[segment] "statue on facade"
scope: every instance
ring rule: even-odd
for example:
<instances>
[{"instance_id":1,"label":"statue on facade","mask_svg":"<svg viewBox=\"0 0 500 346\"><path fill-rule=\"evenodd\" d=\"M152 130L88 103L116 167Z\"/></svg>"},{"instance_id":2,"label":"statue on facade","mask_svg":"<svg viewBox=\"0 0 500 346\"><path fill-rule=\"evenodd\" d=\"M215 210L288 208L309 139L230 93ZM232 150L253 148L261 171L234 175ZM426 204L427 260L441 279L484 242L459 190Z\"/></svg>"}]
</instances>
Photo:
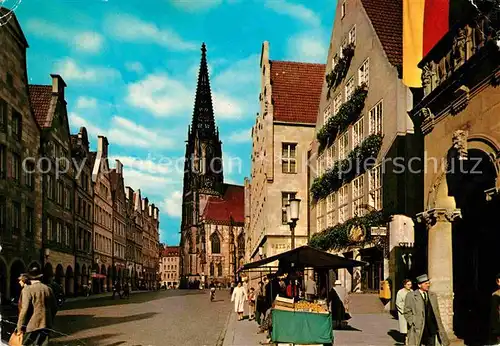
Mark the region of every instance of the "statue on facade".
<instances>
[{"instance_id":1,"label":"statue on facade","mask_svg":"<svg viewBox=\"0 0 500 346\"><path fill-rule=\"evenodd\" d=\"M484 17L479 17L476 21L476 22L474 30L474 44L477 50L484 46L485 38L485 25L484 21L485 21Z\"/></svg>"},{"instance_id":2,"label":"statue on facade","mask_svg":"<svg viewBox=\"0 0 500 346\"><path fill-rule=\"evenodd\" d=\"M432 90L431 77L431 72L429 63L426 63L423 68L422 71L422 77L421 75L422 81L422 85L424 89L424 95L426 95L430 94Z\"/></svg>"},{"instance_id":3,"label":"statue on facade","mask_svg":"<svg viewBox=\"0 0 500 346\"><path fill-rule=\"evenodd\" d=\"M467 131L461 130L456 130L453 134L452 138L453 144L453 148L457 151L459 160L466 160L468 156L467 143L467 138L468 134Z\"/></svg>"},{"instance_id":4,"label":"statue on facade","mask_svg":"<svg viewBox=\"0 0 500 346\"><path fill-rule=\"evenodd\" d=\"M454 70L458 70L457 69L464 64L466 56L466 36L465 29L463 28L459 28L453 44L453 60Z\"/></svg>"},{"instance_id":5,"label":"statue on facade","mask_svg":"<svg viewBox=\"0 0 500 346\"><path fill-rule=\"evenodd\" d=\"M437 64L433 61L431 61L430 64L430 72L431 86L431 90L432 90L436 89L439 85L440 83L440 79L438 75L438 64Z\"/></svg>"},{"instance_id":6,"label":"statue on facade","mask_svg":"<svg viewBox=\"0 0 500 346\"><path fill-rule=\"evenodd\" d=\"M465 29L466 37L466 52L465 59L468 60L475 54L474 34L474 30L470 25L466 25Z\"/></svg>"}]
</instances>

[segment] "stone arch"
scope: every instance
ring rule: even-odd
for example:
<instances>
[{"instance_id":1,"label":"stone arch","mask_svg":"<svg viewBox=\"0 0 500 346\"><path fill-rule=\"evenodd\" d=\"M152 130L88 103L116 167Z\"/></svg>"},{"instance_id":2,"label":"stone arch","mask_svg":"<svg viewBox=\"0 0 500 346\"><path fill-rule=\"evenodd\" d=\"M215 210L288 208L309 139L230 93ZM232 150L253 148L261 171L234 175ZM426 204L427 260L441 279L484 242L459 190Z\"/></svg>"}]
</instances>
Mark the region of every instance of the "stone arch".
<instances>
[{"instance_id":1,"label":"stone arch","mask_svg":"<svg viewBox=\"0 0 500 346\"><path fill-rule=\"evenodd\" d=\"M64 269L62 265L60 264L58 264L56 268L55 275L55 282L64 287Z\"/></svg>"},{"instance_id":2,"label":"stone arch","mask_svg":"<svg viewBox=\"0 0 500 346\"><path fill-rule=\"evenodd\" d=\"M81 268L79 263L75 262L74 281L74 293L77 294L81 291L81 288L84 283L85 283L82 279L82 273Z\"/></svg>"},{"instance_id":3,"label":"stone arch","mask_svg":"<svg viewBox=\"0 0 500 346\"><path fill-rule=\"evenodd\" d=\"M18 278L21 274L25 272L26 267L24 263L21 259L15 259L11 262L10 267L10 297L12 297L19 298L21 290L21 288L18 282Z\"/></svg>"},{"instance_id":4,"label":"stone arch","mask_svg":"<svg viewBox=\"0 0 500 346\"><path fill-rule=\"evenodd\" d=\"M53 267L51 263L47 262L44 267L43 271L44 275L44 279L45 283L49 283L52 281L54 274Z\"/></svg>"},{"instance_id":5,"label":"stone arch","mask_svg":"<svg viewBox=\"0 0 500 346\"><path fill-rule=\"evenodd\" d=\"M113 268L110 264L107 269L107 291L111 291L114 283L113 282Z\"/></svg>"},{"instance_id":6,"label":"stone arch","mask_svg":"<svg viewBox=\"0 0 500 346\"><path fill-rule=\"evenodd\" d=\"M36 267L36 268L40 268L40 269L42 268L41 264L37 261L31 261L29 265L27 266L27 270L29 270Z\"/></svg>"},{"instance_id":7,"label":"stone arch","mask_svg":"<svg viewBox=\"0 0 500 346\"><path fill-rule=\"evenodd\" d=\"M221 238L218 232L216 231L210 235L211 251L212 254L220 254L221 252Z\"/></svg>"},{"instance_id":8,"label":"stone arch","mask_svg":"<svg viewBox=\"0 0 500 346\"><path fill-rule=\"evenodd\" d=\"M65 280L65 291L66 295L73 295L74 293L74 274L73 269L69 264L67 268L66 267Z\"/></svg>"}]
</instances>

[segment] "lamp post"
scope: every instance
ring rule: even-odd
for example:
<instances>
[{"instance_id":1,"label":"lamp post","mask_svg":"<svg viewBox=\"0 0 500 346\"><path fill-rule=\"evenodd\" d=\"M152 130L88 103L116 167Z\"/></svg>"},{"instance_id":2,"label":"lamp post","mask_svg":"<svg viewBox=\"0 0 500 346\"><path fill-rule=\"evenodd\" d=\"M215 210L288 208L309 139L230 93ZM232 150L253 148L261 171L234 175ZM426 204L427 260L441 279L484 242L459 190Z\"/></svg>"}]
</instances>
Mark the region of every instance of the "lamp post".
<instances>
[{"instance_id":1,"label":"lamp post","mask_svg":"<svg viewBox=\"0 0 500 346\"><path fill-rule=\"evenodd\" d=\"M286 206L287 223L289 224L291 233L291 249L293 250L295 247L295 229L297 222L299 219L300 203L301 199L292 198Z\"/></svg>"}]
</instances>

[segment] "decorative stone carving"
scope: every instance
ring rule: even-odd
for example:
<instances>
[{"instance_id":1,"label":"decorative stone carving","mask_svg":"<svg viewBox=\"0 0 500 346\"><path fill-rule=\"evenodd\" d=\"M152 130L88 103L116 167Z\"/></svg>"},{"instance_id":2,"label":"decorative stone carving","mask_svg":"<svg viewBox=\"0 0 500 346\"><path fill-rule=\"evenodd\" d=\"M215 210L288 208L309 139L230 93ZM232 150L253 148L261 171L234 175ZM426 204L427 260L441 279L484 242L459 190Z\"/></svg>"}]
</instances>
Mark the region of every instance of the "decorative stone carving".
<instances>
[{"instance_id":1,"label":"decorative stone carving","mask_svg":"<svg viewBox=\"0 0 500 346\"><path fill-rule=\"evenodd\" d=\"M469 96L470 90L467 86L463 85L460 86L460 87L456 89L454 93L455 99L452 104L451 107L451 112L454 116L460 112L466 108L469 103L470 98Z\"/></svg>"},{"instance_id":2,"label":"decorative stone carving","mask_svg":"<svg viewBox=\"0 0 500 346\"><path fill-rule=\"evenodd\" d=\"M477 50L484 46L485 38L485 25L484 18L480 18L476 20L476 24L474 30L474 42L476 49Z\"/></svg>"},{"instance_id":3,"label":"decorative stone carving","mask_svg":"<svg viewBox=\"0 0 500 346\"><path fill-rule=\"evenodd\" d=\"M438 76L440 83L441 83L446 80L451 73L451 65L450 61L451 59L450 54L452 53L448 53L448 54L441 58L441 59L438 64Z\"/></svg>"},{"instance_id":4,"label":"decorative stone carving","mask_svg":"<svg viewBox=\"0 0 500 346\"><path fill-rule=\"evenodd\" d=\"M467 142L468 132L463 130L458 130L453 133L452 142L453 140L453 148L457 150L459 156L459 160L466 160L468 157Z\"/></svg>"},{"instance_id":5,"label":"decorative stone carving","mask_svg":"<svg viewBox=\"0 0 500 346\"><path fill-rule=\"evenodd\" d=\"M435 117L434 115L429 108L421 108L419 112L415 115L420 118L422 126L422 130L426 133L432 130L435 124Z\"/></svg>"},{"instance_id":6,"label":"decorative stone carving","mask_svg":"<svg viewBox=\"0 0 500 346\"><path fill-rule=\"evenodd\" d=\"M466 37L465 48L465 59L468 60L473 56L475 52L474 37L474 32L473 28L469 25L466 25L465 30Z\"/></svg>"},{"instance_id":7,"label":"decorative stone carving","mask_svg":"<svg viewBox=\"0 0 500 346\"><path fill-rule=\"evenodd\" d=\"M453 222L462 217L460 209L451 210L443 208L435 208L424 212L417 214L417 222L426 224L427 228L430 228L439 222Z\"/></svg>"},{"instance_id":8,"label":"decorative stone carving","mask_svg":"<svg viewBox=\"0 0 500 346\"><path fill-rule=\"evenodd\" d=\"M424 95L426 96L430 94L433 89L432 90L431 74L430 67L429 63L426 63L423 68L422 75L422 85L424 89Z\"/></svg>"},{"instance_id":9,"label":"decorative stone carving","mask_svg":"<svg viewBox=\"0 0 500 346\"><path fill-rule=\"evenodd\" d=\"M456 36L453 43L453 62L454 70L456 70L464 64L466 57L466 38L467 40L465 29L463 28L459 28Z\"/></svg>"},{"instance_id":10,"label":"decorative stone carving","mask_svg":"<svg viewBox=\"0 0 500 346\"><path fill-rule=\"evenodd\" d=\"M430 73L432 89L433 90L439 86L440 82L439 74L438 69L438 64L433 61L431 61L430 64Z\"/></svg>"}]
</instances>

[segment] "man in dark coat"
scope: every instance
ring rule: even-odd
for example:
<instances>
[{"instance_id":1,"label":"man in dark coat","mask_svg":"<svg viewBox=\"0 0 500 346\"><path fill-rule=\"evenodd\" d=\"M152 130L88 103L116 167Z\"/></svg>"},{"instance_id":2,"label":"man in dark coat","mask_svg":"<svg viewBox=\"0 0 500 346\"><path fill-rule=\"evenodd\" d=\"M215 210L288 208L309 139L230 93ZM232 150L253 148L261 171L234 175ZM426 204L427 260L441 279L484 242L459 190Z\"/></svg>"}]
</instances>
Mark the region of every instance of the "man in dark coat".
<instances>
[{"instance_id":1,"label":"man in dark coat","mask_svg":"<svg viewBox=\"0 0 500 346\"><path fill-rule=\"evenodd\" d=\"M38 267L34 267L29 271L27 275L31 282L31 284L24 287L22 291L22 302L17 325L17 333L23 333L23 345L44 346L49 345L49 329L52 328L54 318L57 312L57 305L55 297L51 289L40 281L43 275Z\"/></svg>"},{"instance_id":2,"label":"man in dark coat","mask_svg":"<svg viewBox=\"0 0 500 346\"><path fill-rule=\"evenodd\" d=\"M490 317L491 342L495 345L500 344L500 272L496 277L497 290L492 294L491 307L491 319Z\"/></svg>"},{"instance_id":3,"label":"man in dark coat","mask_svg":"<svg viewBox=\"0 0 500 346\"><path fill-rule=\"evenodd\" d=\"M408 336L408 344L412 346L418 346L422 345L429 346L435 346L438 338L441 346L446 346L450 345L446 332L442 323L437 299L437 295L433 292L429 291L430 285L430 281L426 273L416 278L419 289L407 294L405 301L404 316L409 325Z\"/></svg>"}]
</instances>

